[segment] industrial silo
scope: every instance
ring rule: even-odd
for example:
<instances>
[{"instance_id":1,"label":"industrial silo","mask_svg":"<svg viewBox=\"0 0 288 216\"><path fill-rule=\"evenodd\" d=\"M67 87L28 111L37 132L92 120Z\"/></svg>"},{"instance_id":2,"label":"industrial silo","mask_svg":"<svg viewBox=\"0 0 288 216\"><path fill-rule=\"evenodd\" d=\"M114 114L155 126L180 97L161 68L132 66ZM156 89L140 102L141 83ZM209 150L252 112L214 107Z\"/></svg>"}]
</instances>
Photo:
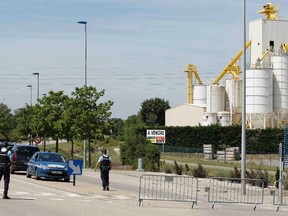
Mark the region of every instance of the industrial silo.
<instances>
[{"instance_id":1,"label":"industrial silo","mask_svg":"<svg viewBox=\"0 0 288 216\"><path fill-rule=\"evenodd\" d=\"M226 98L226 111L230 112L231 117L232 117L231 121L234 123L238 124L241 122L242 118L242 87L243 83L242 80L227 79L225 82Z\"/></svg>"},{"instance_id":2,"label":"industrial silo","mask_svg":"<svg viewBox=\"0 0 288 216\"><path fill-rule=\"evenodd\" d=\"M225 111L222 111L217 113L217 117L218 123L222 126L227 126L231 125L231 115L230 113Z\"/></svg>"},{"instance_id":3,"label":"industrial silo","mask_svg":"<svg viewBox=\"0 0 288 216\"><path fill-rule=\"evenodd\" d=\"M207 112L209 112L216 113L221 111L225 111L225 87L216 85L209 85L211 86L207 86Z\"/></svg>"},{"instance_id":4,"label":"industrial silo","mask_svg":"<svg viewBox=\"0 0 288 216\"><path fill-rule=\"evenodd\" d=\"M265 128L271 125L273 109L273 78L271 69L251 69L246 71L246 110L248 126L251 128Z\"/></svg>"},{"instance_id":5,"label":"industrial silo","mask_svg":"<svg viewBox=\"0 0 288 216\"><path fill-rule=\"evenodd\" d=\"M205 85L194 85L193 88L193 104L198 105L203 105L201 106L205 105L206 107L207 101L207 86Z\"/></svg>"},{"instance_id":6,"label":"industrial silo","mask_svg":"<svg viewBox=\"0 0 288 216\"><path fill-rule=\"evenodd\" d=\"M286 56L271 56L271 61L273 69L273 77L273 107L275 116L277 123L277 127L282 127L285 120L287 123L288 117L288 65L288 57Z\"/></svg>"},{"instance_id":7,"label":"industrial silo","mask_svg":"<svg viewBox=\"0 0 288 216\"><path fill-rule=\"evenodd\" d=\"M217 124L217 113L209 112L205 112L203 116L203 126L214 125L212 124Z\"/></svg>"}]
</instances>

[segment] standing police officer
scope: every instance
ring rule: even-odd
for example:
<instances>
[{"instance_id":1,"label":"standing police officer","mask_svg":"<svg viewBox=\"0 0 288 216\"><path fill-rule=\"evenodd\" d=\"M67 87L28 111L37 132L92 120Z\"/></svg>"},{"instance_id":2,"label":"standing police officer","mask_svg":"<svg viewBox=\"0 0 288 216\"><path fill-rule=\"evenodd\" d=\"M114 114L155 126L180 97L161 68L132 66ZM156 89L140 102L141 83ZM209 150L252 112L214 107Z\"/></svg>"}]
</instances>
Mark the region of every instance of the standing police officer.
<instances>
[{"instance_id":1,"label":"standing police officer","mask_svg":"<svg viewBox=\"0 0 288 216\"><path fill-rule=\"evenodd\" d=\"M97 168L100 164L100 168L101 178L102 182L103 190L109 190L109 172L112 166L112 161L111 157L108 156L107 153L106 149L102 149L101 152L102 152L102 156L100 157L99 158L96 164L94 171L96 171Z\"/></svg>"},{"instance_id":2,"label":"standing police officer","mask_svg":"<svg viewBox=\"0 0 288 216\"><path fill-rule=\"evenodd\" d=\"M0 180L1 179L3 174L4 176L4 186L3 199L10 199L10 197L8 197L8 193L10 178L10 167L12 160L12 156L13 156L10 150L8 150L8 142L5 142L3 147L1 148L0 153L0 174L1 176Z\"/></svg>"}]
</instances>

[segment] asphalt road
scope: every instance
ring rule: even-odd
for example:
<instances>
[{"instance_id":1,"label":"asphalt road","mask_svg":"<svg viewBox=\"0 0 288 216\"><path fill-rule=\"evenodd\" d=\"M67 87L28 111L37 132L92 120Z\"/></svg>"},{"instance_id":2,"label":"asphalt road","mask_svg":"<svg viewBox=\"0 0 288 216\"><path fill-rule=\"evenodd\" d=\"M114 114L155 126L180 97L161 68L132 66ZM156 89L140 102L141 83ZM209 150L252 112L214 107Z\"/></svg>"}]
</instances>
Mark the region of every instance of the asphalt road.
<instances>
[{"instance_id":1,"label":"asphalt road","mask_svg":"<svg viewBox=\"0 0 288 216\"><path fill-rule=\"evenodd\" d=\"M274 207L268 198L264 205L259 205L254 212L252 205L230 204L217 204L215 209L211 208L212 204L207 202L207 193L203 190L207 183L207 179L201 179L199 183L199 200L198 205L191 209L191 203L150 201L144 201L143 206L138 207L138 196L139 178L144 173L133 171L111 171L111 181L110 191L102 191L99 173L91 170L85 170L82 176L76 176L76 184L74 187L72 181L68 183L60 181L55 181L45 180L37 181L33 178L28 180L24 174L11 175L11 181L9 193L11 200L4 200L0 199L0 205L1 211L0 215L11 216L19 215L23 216L34 215L49 216L53 215L62 216L93 216L97 215L108 216L119 216L123 215L128 216L148 216L171 216L180 215L207 216L211 215L216 216L231 215L235 216L242 215L257 216L284 215L286 216L288 212L288 207L281 207L277 213L275 205ZM0 185L0 189L3 189L3 180Z\"/></svg>"}]
</instances>

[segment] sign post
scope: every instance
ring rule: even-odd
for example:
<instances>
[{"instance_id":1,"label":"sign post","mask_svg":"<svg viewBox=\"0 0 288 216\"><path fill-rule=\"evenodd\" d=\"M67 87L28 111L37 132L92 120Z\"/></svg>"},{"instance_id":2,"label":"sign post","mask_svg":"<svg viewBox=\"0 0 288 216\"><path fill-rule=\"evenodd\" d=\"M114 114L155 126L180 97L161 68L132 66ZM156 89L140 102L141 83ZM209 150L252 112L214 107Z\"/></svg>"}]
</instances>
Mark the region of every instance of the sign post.
<instances>
[{"instance_id":1,"label":"sign post","mask_svg":"<svg viewBox=\"0 0 288 216\"><path fill-rule=\"evenodd\" d=\"M42 141L41 137L40 136L36 136L34 140L37 145L41 143Z\"/></svg>"},{"instance_id":2,"label":"sign post","mask_svg":"<svg viewBox=\"0 0 288 216\"><path fill-rule=\"evenodd\" d=\"M83 161L84 160L69 160L67 161L68 165L68 173L69 175L73 175L73 186L75 186L76 180L76 176L74 175L82 175Z\"/></svg>"}]
</instances>

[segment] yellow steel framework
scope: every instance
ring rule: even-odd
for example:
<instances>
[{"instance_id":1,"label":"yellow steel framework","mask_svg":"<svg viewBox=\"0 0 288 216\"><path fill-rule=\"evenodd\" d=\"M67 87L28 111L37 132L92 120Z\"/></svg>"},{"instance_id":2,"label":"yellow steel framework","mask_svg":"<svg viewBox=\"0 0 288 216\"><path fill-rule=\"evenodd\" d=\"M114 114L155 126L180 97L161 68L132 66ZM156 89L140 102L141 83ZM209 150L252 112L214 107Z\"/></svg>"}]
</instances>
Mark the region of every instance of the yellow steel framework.
<instances>
[{"instance_id":1,"label":"yellow steel framework","mask_svg":"<svg viewBox=\"0 0 288 216\"><path fill-rule=\"evenodd\" d=\"M238 80L239 78L240 69L238 65L234 63L240 58L243 53L243 49L236 54L236 55L229 63L225 68L212 83L213 84L217 84L223 77L226 73L230 72L233 76L235 80ZM252 40L249 40L245 47L246 49L250 47L252 43ZM237 68L236 72L235 73L235 68Z\"/></svg>"},{"instance_id":2,"label":"yellow steel framework","mask_svg":"<svg viewBox=\"0 0 288 216\"><path fill-rule=\"evenodd\" d=\"M282 43L281 46L283 50L284 54L287 54L288 50L288 44Z\"/></svg>"},{"instance_id":3,"label":"yellow steel framework","mask_svg":"<svg viewBox=\"0 0 288 216\"><path fill-rule=\"evenodd\" d=\"M187 68L184 72L188 73L187 74L188 87L187 100L188 103L191 104L193 103L193 74L195 75L196 79L197 79L199 84L203 84L201 79L198 73L197 68L196 66L192 64L188 64Z\"/></svg>"},{"instance_id":4,"label":"yellow steel framework","mask_svg":"<svg viewBox=\"0 0 288 216\"><path fill-rule=\"evenodd\" d=\"M279 10L280 9L275 9L273 4L271 3L267 3L263 6L263 10L258 11L258 13L261 13L265 15L267 19L269 19L276 20L277 18L276 14Z\"/></svg>"}]
</instances>

